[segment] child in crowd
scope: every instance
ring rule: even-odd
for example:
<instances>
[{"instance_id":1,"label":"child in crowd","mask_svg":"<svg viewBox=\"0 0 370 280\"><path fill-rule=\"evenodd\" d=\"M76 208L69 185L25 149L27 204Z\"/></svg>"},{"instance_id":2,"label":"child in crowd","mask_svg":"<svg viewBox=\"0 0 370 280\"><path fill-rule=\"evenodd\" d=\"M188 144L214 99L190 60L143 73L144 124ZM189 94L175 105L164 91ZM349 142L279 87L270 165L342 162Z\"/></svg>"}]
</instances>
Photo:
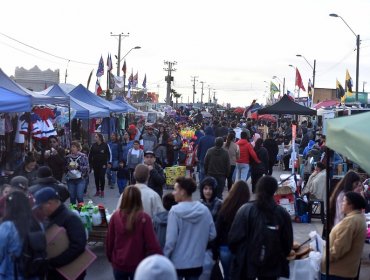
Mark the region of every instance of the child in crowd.
<instances>
[{"instance_id":1,"label":"child in crowd","mask_svg":"<svg viewBox=\"0 0 370 280\"><path fill-rule=\"evenodd\" d=\"M154 230L156 234L162 249L164 248L166 240L166 234L167 226L168 214L172 206L177 204L177 203L174 198L174 196L171 191L170 193L165 194L162 199L163 205L166 210L167 211L160 212L155 215L153 219L153 222Z\"/></svg>"},{"instance_id":2,"label":"child in crowd","mask_svg":"<svg viewBox=\"0 0 370 280\"><path fill-rule=\"evenodd\" d=\"M8 195L10 193L11 189L11 185L7 184L3 184L0 188L0 197L4 197Z\"/></svg>"},{"instance_id":3,"label":"child in crowd","mask_svg":"<svg viewBox=\"0 0 370 280\"><path fill-rule=\"evenodd\" d=\"M119 165L117 171L117 182L119 193L120 194L122 194L130 178L130 173L128 168L125 164L125 161L123 160L122 159L119 163Z\"/></svg>"}]
</instances>

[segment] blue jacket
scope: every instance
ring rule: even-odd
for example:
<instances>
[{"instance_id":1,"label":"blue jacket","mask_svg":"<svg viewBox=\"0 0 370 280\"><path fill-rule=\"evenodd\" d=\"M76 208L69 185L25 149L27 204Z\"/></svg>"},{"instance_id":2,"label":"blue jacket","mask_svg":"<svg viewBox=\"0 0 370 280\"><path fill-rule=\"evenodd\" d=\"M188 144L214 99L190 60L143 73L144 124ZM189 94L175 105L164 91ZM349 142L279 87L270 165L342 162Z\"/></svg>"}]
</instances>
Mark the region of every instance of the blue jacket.
<instances>
[{"instance_id":1,"label":"blue jacket","mask_svg":"<svg viewBox=\"0 0 370 280\"><path fill-rule=\"evenodd\" d=\"M212 128L213 127L206 127L205 132L205 136L201 137L199 141L197 152L197 156L199 161L204 163L204 159L207 152L209 148L213 147L215 144L215 139L214 132Z\"/></svg>"},{"instance_id":2,"label":"blue jacket","mask_svg":"<svg viewBox=\"0 0 370 280\"><path fill-rule=\"evenodd\" d=\"M133 148L133 146L134 140L132 140L126 143L121 143L121 149L122 153L121 158L123 160L127 163L127 157L129 149Z\"/></svg>"},{"instance_id":3,"label":"blue jacket","mask_svg":"<svg viewBox=\"0 0 370 280\"><path fill-rule=\"evenodd\" d=\"M164 255L172 261L176 269L185 269L202 267L203 265L208 242L212 240L216 237L216 232L215 227L211 213L208 208L199 202L181 202L171 208L169 212L166 235L166 241L164 251Z\"/></svg>"},{"instance_id":4,"label":"blue jacket","mask_svg":"<svg viewBox=\"0 0 370 280\"><path fill-rule=\"evenodd\" d=\"M309 151L311 151L314 146L316 142L312 140L310 140L308 144L305 148L303 152L303 157L306 157Z\"/></svg>"},{"instance_id":5,"label":"blue jacket","mask_svg":"<svg viewBox=\"0 0 370 280\"><path fill-rule=\"evenodd\" d=\"M4 221L0 226L0 280L5 280L9 279L10 280L15 279L14 272L14 263L12 259L12 255L13 256L19 257L21 253L23 243L20 239L18 232L13 222L9 221ZM24 279L21 273L17 275L19 280Z\"/></svg>"},{"instance_id":6,"label":"blue jacket","mask_svg":"<svg viewBox=\"0 0 370 280\"><path fill-rule=\"evenodd\" d=\"M121 156L122 155L121 148L121 144L117 141L114 142L110 141L109 140L108 144L110 148L111 152L111 156L112 164L114 161L118 161L122 159Z\"/></svg>"}]
</instances>

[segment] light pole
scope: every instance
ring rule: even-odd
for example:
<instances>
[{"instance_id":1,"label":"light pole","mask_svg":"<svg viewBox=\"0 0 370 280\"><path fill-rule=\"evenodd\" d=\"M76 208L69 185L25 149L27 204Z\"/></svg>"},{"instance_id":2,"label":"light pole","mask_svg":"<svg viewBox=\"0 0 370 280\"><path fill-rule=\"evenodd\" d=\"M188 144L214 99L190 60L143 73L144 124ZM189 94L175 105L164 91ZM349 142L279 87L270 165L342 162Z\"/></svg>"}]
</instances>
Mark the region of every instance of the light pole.
<instances>
[{"instance_id":1,"label":"light pole","mask_svg":"<svg viewBox=\"0 0 370 280\"><path fill-rule=\"evenodd\" d=\"M125 34L122 32L118 34L113 34L111 31L110 34L113 37L117 37L118 35L118 49L117 60L118 58L117 67L117 76L121 75L120 74L120 66L121 58L120 60L121 52L121 41L122 37L128 37L129 35L129 33Z\"/></svg>"},{"instance_id":2,"label":"light pole","mask_svg":"<svg viewBox=\"0 0 370 280\"><path fill-rule=\"evenodd\" d=\"M294 68L297 73L297 71L297 70L296 66L295 66L291 64L290 64L287 66ZM294 90L296 86L296 84L297 74L296 72L295 74L295 83ZM300 88L298 88L298 100L300 97Z\"/></svg>"},{"instance_id":3,"label":"light pole","mask_svg":"<svg viewBox=\"0 0 370 280\"><path fill-rule=\"evenodd\" d=\"M359 78L359 60L360 42L360 35L355 33L352 29L342 17L337 14L333 13L331 14L329 14L329 16L334 17L339 17L346 25L355 36L356 38L356 49L357 53L356 62L356 93L355 98L356 96L356 102L358 102L358 96Z\"/></svg>"},{"instance_id":4,"label":"light pole","mask_svg":"<svg viewBox=\"0 0 370 280\"><path fill-rule=\"evenodd\" d=\"M283 83L280 78L274 75L272 78L273 79L275 79L279 81L279 92L280 90L280 83L284 84L283 85L283 96L285 93L285 76L283 79Z\"/></svg>"},{"instance_id":5,"label":"light pole","mask_svg":"<svg viewBox=\"0 0 370 280\"><path fill-rule=\"evenodd\" d=\"M367 84L367 82L365 81L363 81L363 92L365 92L365 84Z\"/></svg>"},{"instance_id":6,"label":"light pole","mask_svg":"<svg viewBox=\"0 0 370 280\"><path fill-rule=\"evenodd\" d=\"M298 57L300 57L304 58L304 59L311 68L313 71L313 77L312 86L314 89L315 85L315 81L316 67L316 59L314 59L314 65L312 66L304 56L300 54L295 55Z\"/></svg>"},{"instance_id":7,"label":"light pole","mask_svg":"<svg viewBox=\"0 0 370 280\"><path fill-rule=\"evenodd\" d=\"M140 46L136 46L132 48L120 59L120 62L122 62L122 60L126 59L125 58L132 50L137 49L141 49L141 47Z\"/></svg>"}]
</instances>

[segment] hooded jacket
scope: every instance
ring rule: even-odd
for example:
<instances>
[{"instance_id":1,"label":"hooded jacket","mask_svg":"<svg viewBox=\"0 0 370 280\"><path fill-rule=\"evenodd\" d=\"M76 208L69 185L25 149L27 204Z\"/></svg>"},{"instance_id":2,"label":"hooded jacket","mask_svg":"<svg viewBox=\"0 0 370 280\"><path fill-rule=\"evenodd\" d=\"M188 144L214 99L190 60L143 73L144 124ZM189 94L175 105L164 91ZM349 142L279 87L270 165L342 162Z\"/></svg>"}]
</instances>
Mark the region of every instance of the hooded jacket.
<instances>
[{"instance_id":1,"label":"hooded jacket","mask_svg":"<svg viewBox=\"0 0 370 280\"><path fill-rule=\"evenodd\" d=\"M240 152L240 156L238 160L235 162L240 163L249 164L251 160L251 156L256 163L260 163L260 161L257 156L251 144L245 139L240 139L237 143L238 147L239 145Z\"/></svg>"},{"instance_id":2,"label":"hooded jacket","mask_svg":"<svg viewBox=\"0 0 370 280\"><path fill-rule=\"evenodd\" d=\"M156 214L153 218L153 227L161 247L162 248L164 248L166 240L166 234L168 219L168 211L164 211Z\"/></svg>"},{"instance_id":3,"label":"hooded jacket","mask_svg":"<svg viewBox=\"0 0 370 280\"><path fill-rule=\"evenodd\" d=\"M206 206L210 211L212 215L214 222L215 220L216 222L218 213L222 205L222 200L217 197L217 192L216 188L217 186L217 182L215 178L208 176L210 177L205 177L201 183L200 184L200 202ZM212 196L209 202L207 202L203 192L204 188L206 185L211 186L213 191Z\"/></svg>"},{"instance_id":4,"label":"hooded jacket","mask_svg":"<svg viewBox=\"0 0 370 280\"><path fill-rule=\"evenodd\" d=\"M230 171L230 160L228 152L226 151L221 147L216 147L216 146L209 149L204 159L204 166L205 174L212 176L223 176L227 177Z\"/></svg>"},{"instance_id":5,"label":"hooded jacket","mask_svg":"<svg viewBox=\"0 0 370 280\"><path fill-rule=\"evenodd\" d=\"M213 127L206 127L205 132L205 136L201 137L199 141L197 152L197 157L200 162L204 162L204 159L208 150L209 149L213 147L215 143L215 139L214 132L212 128Z\"/></svg>"},{"instance_id":6,"label":"hooded jacket","mask_svg":"<svg viewBox=\"0 0 370 280\"><path fill-rule=\"evenodd\" d=\"M311 151L314 146L316 142L312 140L310 140L308 144L304 149L303 153L303 157L306 157L309 151Z\"/></svg>"},{"instance_id":7,"label":"hooded jacket","mask_svg":"<svg viewBox=\"0 0 370 280\"><path fill-rule=\"evenodd\" d=\"M203 266L207 244L216 237L216 232L214 223L210 211L204 205L197 201L195 202L191 201L189 202L182 202L172 207L169 213L166 237L166 242L164 250L164 254L172 261L176 269L181 269L198 268Z\"/></svg>"}]
</instances>

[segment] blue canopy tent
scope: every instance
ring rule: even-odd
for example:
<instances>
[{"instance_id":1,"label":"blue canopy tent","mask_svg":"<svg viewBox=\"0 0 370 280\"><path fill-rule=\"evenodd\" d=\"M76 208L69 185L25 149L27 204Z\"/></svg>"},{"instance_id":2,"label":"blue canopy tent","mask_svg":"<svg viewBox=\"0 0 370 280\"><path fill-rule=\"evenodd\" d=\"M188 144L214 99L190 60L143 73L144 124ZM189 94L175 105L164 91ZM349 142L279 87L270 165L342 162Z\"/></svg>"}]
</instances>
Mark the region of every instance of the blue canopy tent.
<instances>
[{"instance_id":1,"label":"blue canopy tent","mask_svg":"<svg viewBox=\"0 0 370 280\"><path fill-rule=\"evenodd\" d=\"M0 87L0 112L27 112L31 111L31 97L16 93L8 90L4 88Z\"/></svg>"},{"instance_id":2,"label":"blue canopy tent","mask_svg":"<svg viewBox=\"0 0 370 280\"><path fill-rule=\"evenodd\" d=\"M0 69L0 87L2 87L13 92L20 94L20 95L29 96L31 97L31 104L34 105L59 104L68 104L69 106L69 96L59 97L54 97L42 95L36 92L33 92L21 86L11 79Z\"/></svg>"},{"instance_id":3,"label":"blue canopy tent","mask_svg":"<svg viewBox=\"0 0 370 280\"><path fill-rule=\"evenodd\" d=\"M105 109L94 106L81 101L71 96L69 96L70 100L70 107L77 111L76 112L75 118L84 119L94 118L109 117L110 114L108 109ZM46 95L54 97L61 97L68 96L68 94L58 85L53 85L50 89Z\"/></svg>"},{"instance_id":4,"label":"blue canopy tent","mask_svg":"<svg viewBox=\"0 0 370 280\"><path fill-rule=\"evenodd\" d=\"M125 109L127 113L128 112L137 112L138 110L131 105L129 104L124 100L120 97L119 97L115 99L111 102Z\"/></svg>"},{"instance_id":5,"label":"blue canopy tent","mask_svg":"<svg viewBox=\"0 0 370 280\"><path fill-rule=\"evenodd\" d=\"M123 113L126 112L123 108L111 102L99 97L91 92L82 85L80 84L70 92L69 91L69 95L81 101L100 108L107 109L111 112L119 113Z\"/></svg>"}]
</instances>

